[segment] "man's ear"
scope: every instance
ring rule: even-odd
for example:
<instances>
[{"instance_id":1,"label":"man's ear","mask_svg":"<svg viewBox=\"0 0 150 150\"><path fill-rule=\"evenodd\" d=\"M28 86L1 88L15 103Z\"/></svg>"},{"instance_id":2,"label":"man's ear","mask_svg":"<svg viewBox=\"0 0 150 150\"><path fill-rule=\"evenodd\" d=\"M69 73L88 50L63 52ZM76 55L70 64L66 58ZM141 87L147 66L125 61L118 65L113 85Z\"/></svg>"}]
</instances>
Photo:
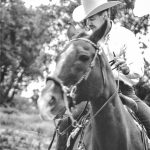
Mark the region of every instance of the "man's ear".
<instances>
[{"instance_id":1,"label":"man's ear","mask_svg":"<svg viewBox=\"0 0 150 150\"><path fill-rule=\"evenodd\" d=\"M77 33L77 31L74 25L70 25L69 29L68 27L67 35L70 41Z\"/></svg>"}]
</instances>

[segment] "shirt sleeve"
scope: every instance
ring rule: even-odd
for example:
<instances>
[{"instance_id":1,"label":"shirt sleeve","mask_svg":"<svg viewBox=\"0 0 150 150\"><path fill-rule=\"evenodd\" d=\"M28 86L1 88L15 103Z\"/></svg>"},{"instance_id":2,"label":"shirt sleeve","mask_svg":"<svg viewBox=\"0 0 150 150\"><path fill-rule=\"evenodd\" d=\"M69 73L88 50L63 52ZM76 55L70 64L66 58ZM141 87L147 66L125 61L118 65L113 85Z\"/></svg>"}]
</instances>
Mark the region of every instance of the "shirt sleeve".
<instances>
[{"instance_id":1,"label":"shirt sleeve","mask_svg":"<svg viewBox=\"0 0 150 150\"><path fill-rule=\"evenodd\" d=\"M126 40L125 44L126 42L125 47L125 57L124 55L127 64L130 69L130 71L128 75L126 76L131 79L136 79L142 77L144 73L144 61L142 55L138 46L138 43L136 38L132 32L130 33L129 31L129 36L124 39Z\"/></svg>"}]
</instances>

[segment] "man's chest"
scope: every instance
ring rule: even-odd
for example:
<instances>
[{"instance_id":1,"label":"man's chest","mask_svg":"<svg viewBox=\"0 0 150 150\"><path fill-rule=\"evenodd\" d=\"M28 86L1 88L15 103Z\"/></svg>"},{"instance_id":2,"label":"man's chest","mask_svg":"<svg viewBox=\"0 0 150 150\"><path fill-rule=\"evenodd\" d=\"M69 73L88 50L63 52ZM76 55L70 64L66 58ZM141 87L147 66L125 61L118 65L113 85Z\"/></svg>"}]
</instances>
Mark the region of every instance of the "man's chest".
<instances>
[{"instance_id":1,"label":"man's chest","mask_svg":"<svg viewBox=\"0 0 150 150\"><path fill-rule=\"evenodd\" d=\"M125 57L126 50L126 46L125 42L117 38L109 38L109 39L102 41L99 43L103 49L108 58L109 61L113 59L114 59L114 57L126 58Z\"/></svg>"}]
</instances>

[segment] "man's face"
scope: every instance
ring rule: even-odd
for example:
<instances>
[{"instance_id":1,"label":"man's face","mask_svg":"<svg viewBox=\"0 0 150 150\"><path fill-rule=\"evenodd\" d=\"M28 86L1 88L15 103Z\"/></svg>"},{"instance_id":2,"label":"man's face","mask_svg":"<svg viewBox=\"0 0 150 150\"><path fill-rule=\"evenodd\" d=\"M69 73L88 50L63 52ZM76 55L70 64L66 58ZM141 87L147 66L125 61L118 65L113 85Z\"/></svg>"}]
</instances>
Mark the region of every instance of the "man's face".
<instances>
[{"instance_id":1,"label":"man's face","mask_svg":"<svg viewBox=\"0 0 150 150\"><path fill-rule=\"evenodd\" d=\"M101 13L103 14L97 14L90 17L86 19L86 26L93 31L93 32L101 27L104 23L106 19L104 16L104 15L106 12Z\"/></svg>"}]
</instances>

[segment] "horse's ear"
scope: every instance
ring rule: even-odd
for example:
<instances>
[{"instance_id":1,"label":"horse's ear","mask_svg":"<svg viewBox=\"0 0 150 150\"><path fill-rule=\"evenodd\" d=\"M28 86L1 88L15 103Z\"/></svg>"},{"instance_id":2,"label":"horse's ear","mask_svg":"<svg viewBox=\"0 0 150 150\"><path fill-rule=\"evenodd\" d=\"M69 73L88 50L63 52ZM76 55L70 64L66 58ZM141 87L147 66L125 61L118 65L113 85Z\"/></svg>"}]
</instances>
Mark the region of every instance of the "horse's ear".
<instances>
[{"instance_id":1,"label":"horse's ear","mask_svg":"<svg viewBox=\"0 0 150 150\"><path fill-rule=\"evenodd\" d=\"M72 25L68 28L67 35L70 40L77 34L77 31L74 25Z\"/></svg>"}]
</instances>

